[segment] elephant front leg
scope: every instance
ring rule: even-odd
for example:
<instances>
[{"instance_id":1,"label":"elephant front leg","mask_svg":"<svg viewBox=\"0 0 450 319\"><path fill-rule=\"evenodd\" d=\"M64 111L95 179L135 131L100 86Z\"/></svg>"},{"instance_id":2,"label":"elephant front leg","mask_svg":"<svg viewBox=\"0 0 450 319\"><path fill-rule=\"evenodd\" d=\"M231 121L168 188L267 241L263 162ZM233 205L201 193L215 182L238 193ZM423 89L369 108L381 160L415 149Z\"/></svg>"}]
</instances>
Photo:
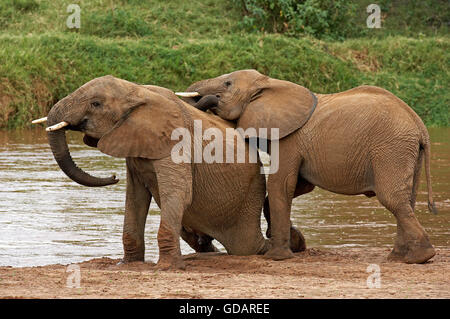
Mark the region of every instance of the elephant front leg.
<instances>
[{"instance_id":1,"label":"elephant front leg","mask_svg":"<svg viewBox=\"0 0 450 319\"><path fill-rule=\"evenodd\" d=\"M296 250L300 251L305 249L304 239L300 232L295 229L291 229L290 213L292 201L297 184L299 164L297 161L283 164L280 158L280 170L275 174L269 176L267 184L270 213L270 227L271 247L265 256L275 260L280 260L292 258L293 254L291 248L291 236L293 236L297 243L301 245L294 245Z\"/></svg>"},{"instance_id":2,"label":"elephant front leg","mask_svg":"<svg viewBox=\"0 0 450 319\"><path fill-rule=\"evenodd\" d=\"M180 237L182 225L182 217L184 212L184 208L179 199L173 197L166 202L162 203L161 214L161 221L157 237L159 250L159 259L157 264L158 268L165 270L170 268L181 269L185 269L185 264L181 256L180 241Z\"/></svg>"},{"instance_id":3,"label":"elephant front leg","mask_svg":"<svg viewBox=\"0 0 450 319\"><path fill-rule=\"evenodd\" d=\"M124 255L122 263L137 261L144 261L145 248L144 237L145 225L152 196L151 194L143 184L139 182L134 172L130 171L127 166L127 180L126 205L124 223L122 240L123 240Z\"/></svg>"},{"instance_id":4,"label":"elephant front leg","mask_svg":"<svg viewBox=\"0 0 450 319\"><path fill-rule=\"evenodd\" d=\"M161 219L157 239L158 240L159 252L158 268L163 269L173 268L178 269L185 269L185 264L181 256L180 243L180 238L182 227L182 220L184 212L191 203L192 199L192 177L190 164L175 164L170 157L155 162L154 166L156 170L161 208Z\"/></svg>"},{"instance_id":5,"label":"elephant front leg","mask_svg":"<svg viewBox=\"0 0 450 319\"><path fill-rule=\"evenodd\" d=\"M306 250L306 244L305 239L301 232L296 227L292 225L292 221L291 223L290 232L290 248L292 252L300 252ZM268 197L266 197L263 210L264 216L267 222L267 226L266 235L267 238L271 238L271 230L270 213L270 209Z\"/></svg>"}]
</instances>

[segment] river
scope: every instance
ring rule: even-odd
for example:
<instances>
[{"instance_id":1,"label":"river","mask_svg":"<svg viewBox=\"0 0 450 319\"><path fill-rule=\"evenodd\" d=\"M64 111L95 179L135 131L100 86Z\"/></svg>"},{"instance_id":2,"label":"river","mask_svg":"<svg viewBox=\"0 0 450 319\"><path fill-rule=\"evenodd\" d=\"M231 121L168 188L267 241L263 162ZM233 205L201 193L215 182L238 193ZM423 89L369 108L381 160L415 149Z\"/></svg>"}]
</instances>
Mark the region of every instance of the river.
<instances>
[{"instance_id":1,"label":"river","mask_svg":"<svg viewBox=\"0 0 450 319\"><path fill-rule=\"evenodd\" d=\"M125 177L125 160L107 156L83 144L81 134L76 132L67 133L72 156L80 167L97 176L110 176L114 171L121 180L117 185L100 188L89 188L77 184L64 175L57 165L48 146L45 131L41 128L30 130L0 131L0 265L20 267L53 264L70 264L97 257L121 258L123 254L121 237L122 232L126 182ZM337 195L317 188L312 192L294 199L292 210L292 222L303 231L308 247L328 248L351 247L392 247L396 231L395 219L391 213L381 206L375 197ZM425 179L423 174L416 207L417 217L428 233L433 244L437 247L450 247L450 128L429 128L433 148L431 165L433 193L440 214L434 215L427 211L427 197ZM146 251L146 260L156 262L158 257L156 236L159 225L159 207L152 201L145 231ZM181 240L183 254L194 252Z\"/></svg>"}]
</instances>

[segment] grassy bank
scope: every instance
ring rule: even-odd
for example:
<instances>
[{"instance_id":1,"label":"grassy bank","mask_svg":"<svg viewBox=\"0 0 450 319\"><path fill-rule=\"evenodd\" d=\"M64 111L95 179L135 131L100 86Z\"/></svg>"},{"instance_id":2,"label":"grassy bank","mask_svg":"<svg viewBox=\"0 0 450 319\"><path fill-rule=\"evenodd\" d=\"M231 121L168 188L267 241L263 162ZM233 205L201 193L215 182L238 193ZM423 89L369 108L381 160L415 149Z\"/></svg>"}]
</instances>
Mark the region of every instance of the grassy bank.
<instances>
[{"instance_id":1,"label":"grassy bank","mask_svg":"<svg viewBox=\"0 0 450 319\"><path fill-rule=\"evenodd\" d=\"M427 125L449 126L449 77L450 39L442 30L424 27L421 33L414 33L413 29L395 34L393 26L388 30L376 30L371 34L342 41L317 39L310 37L291 37L280 34L269 34L259 31L249 32L241 26L242 13L239 8L225 1L149 1L141 5L140 1L74 1L82 7L80 29L74 32L65 26L67 16L66 7L71 2L59 1L52 2L33 0L5 0L0 7L0 128L27 127L32 118L45 116L54 103L84 83L95 77L109 74L132 81L163 86L175 90L182 90L193 81L244 68L254 68L271 76L296 82L320 93L336 92L363 84L378 85L391 91L408 103L422 118Z\"/></svg>"}]
</instances>

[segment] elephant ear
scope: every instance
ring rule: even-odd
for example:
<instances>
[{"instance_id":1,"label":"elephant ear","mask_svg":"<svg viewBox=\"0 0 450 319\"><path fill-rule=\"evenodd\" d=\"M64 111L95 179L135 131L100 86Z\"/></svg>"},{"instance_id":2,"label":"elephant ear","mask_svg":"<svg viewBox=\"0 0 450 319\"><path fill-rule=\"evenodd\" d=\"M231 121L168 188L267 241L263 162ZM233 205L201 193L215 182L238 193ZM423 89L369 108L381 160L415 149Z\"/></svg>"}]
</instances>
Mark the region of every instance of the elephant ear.
<instances>
[{"instance_id":1,"label":"elephant ear","mask_svg":"<svg viewBox=\"0 0 450 319\"><path fill-rule=\"evenodd\" d=\"M279 128L279 139L283 138L301 127L308 121L314 110L317 103L317 99L313 93L306 88L291 82L268 78L260 83L259 83L249 102L238 121L237 126L244 129L251 128L255 128L258 135L259 128L267 128L267 139L275 139L275 137L271 137L271 128Z\"/></svg>"},{"instance_id":2,"label":"elephant ear","mask_svg":"<svg viewBox=\"0 0 450 319\"><path fill-rule=\"evenodd\" d=\"M159 159L170 156L172 148L178 141L171 139L172 130L185 126L180 106L173 102L158 94L145 90L143 98L133 98L133 105L129 110L108 133L103 136L98 143L98 149L104 153L116 157L139 157L151 159Z\"/></svg>"}]
</instances>

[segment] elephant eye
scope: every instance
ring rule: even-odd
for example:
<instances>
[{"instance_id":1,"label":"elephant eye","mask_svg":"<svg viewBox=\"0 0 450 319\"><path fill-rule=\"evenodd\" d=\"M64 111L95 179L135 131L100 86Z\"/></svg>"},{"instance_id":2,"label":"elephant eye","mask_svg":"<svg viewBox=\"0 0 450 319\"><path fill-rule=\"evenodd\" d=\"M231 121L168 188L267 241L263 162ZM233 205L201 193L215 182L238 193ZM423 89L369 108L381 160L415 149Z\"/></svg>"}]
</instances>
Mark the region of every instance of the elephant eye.
<instances>
[{"instance_id":1,"label":"elephant eye","mask_svg":"<svg viewBox=\"0 0 450 319\"><path fill-rule=\"evenodd\" d=\"M225 86L229 87L229 85L230 87L232 83L231 82L231 81L226 81L225 84Z\"/></svg>"},{"instance_id":2,"label":"elephant eye","mask_svg":"<svg viewBox=\"0 0 450 319\"><path fill-rule=\"evenodd\" d=\"M101 106L101 103L97 101L95 101L90 104L94 107L98 107Z\"/></svg>"}]
</instances>

